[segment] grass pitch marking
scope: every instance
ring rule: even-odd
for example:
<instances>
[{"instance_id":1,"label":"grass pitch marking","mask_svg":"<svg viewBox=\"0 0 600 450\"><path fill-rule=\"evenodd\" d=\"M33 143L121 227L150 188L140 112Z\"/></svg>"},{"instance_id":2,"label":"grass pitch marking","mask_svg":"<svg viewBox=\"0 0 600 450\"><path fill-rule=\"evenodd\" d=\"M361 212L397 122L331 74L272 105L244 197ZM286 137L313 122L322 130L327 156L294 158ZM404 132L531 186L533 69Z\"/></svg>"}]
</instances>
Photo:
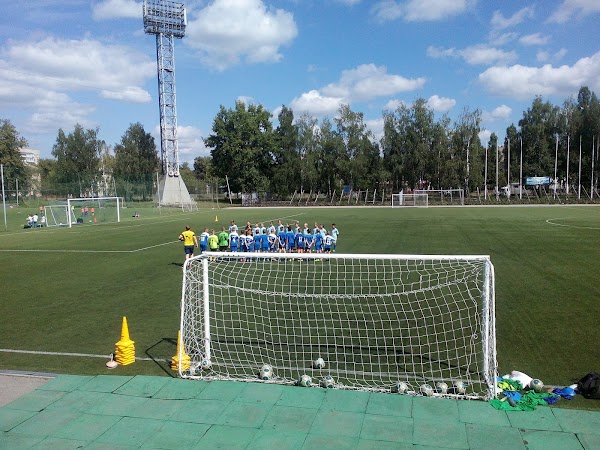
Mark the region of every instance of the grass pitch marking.
<instances>
[{"instance_id":1,"label":"grass pitch marking","mask_svg":"<svg viewBox=\"0 0 600 450\"><path fill-rule=\"evenodd\" d=\"M110 358L110 355L94 354L78 353L60 352L38 351L24 350L10 349L6 349L0 348L0 352L7 353L30 354L38 355L59 356L81 357L98 358L104 358L102 359ZM155 361L160 359L145 357L135 357L136 360L147 361Z\"/></svg>"},{"instance_id":2,"label":"grass pitch marking","mask_svg":"<svg viewBox=\"0 0 600 450\"><path fill-rule=\"evenodd\" d=\"M554 218L552 219L547 219L546 222L547 223L551 225L569 228L583 229L596 230L600 230L600 227L593 227L585 226L573 225L558 223L555 221L564 220L564 218Z\"/></svg>"}]
</instances>

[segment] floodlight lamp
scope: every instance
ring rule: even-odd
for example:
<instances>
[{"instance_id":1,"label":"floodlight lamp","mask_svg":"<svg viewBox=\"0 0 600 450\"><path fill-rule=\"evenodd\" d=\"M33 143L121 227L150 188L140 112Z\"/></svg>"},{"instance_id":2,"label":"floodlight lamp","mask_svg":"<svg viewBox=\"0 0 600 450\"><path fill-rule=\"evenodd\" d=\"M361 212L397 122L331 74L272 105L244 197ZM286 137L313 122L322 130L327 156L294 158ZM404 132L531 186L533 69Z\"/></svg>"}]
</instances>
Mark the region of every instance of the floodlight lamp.
<instances>
[{"instance_id":1,"label":"floodlight lamp","mask_svg":"<svg viewBox=\"0 0 600 450\"><path fill-rule=\"evenodd\" d=\"M187 22L185 6L181 3L165 0L145 0L143 4L143 18L144 30L146 34L162 34L179 38L183 38L185 34L185 30Z\"/></svg>"}]
</instances>

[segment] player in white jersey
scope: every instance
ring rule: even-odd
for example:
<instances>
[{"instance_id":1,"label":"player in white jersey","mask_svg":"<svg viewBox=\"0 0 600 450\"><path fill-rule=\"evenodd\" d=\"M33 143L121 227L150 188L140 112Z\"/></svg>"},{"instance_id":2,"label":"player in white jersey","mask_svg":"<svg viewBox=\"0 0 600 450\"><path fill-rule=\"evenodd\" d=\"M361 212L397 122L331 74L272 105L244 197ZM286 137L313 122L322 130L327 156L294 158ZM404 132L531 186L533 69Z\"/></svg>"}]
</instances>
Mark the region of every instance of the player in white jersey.
<instances>
[{"instance_id":1,"label":"player in white jersey","mask_svg":"<svg viewBox=\"0 0 600 450\"><path fill-rule=\"evenodd\" d=\"M339 234L339 230L337 228L335 222L334 224L333 222L331 231L332 243L332 252L335 252L336 250L337 242Z\"/></svg>"}]
</instances>

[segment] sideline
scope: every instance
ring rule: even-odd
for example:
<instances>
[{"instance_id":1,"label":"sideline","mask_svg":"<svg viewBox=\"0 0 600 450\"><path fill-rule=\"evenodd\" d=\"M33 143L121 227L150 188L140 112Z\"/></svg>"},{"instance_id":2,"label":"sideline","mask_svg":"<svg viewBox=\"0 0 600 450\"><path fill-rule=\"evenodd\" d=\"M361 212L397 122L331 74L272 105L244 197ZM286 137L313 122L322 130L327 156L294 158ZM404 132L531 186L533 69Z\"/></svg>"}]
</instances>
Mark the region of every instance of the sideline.
<instances>
[{"instance_id":1,"label":"sideline","mask_svg":"<svg viewBox=\"0 0 600 450\"><path fill-rule=\"evenodd\" d=\"M563 220L566 218L555 218L551 219L547 219L545 222L551 225L569 228L583 229L594 230L600 230L600 227L593 227L583 226L564 224L553 222L556 221Z\"/></svg>"}]
</instances>

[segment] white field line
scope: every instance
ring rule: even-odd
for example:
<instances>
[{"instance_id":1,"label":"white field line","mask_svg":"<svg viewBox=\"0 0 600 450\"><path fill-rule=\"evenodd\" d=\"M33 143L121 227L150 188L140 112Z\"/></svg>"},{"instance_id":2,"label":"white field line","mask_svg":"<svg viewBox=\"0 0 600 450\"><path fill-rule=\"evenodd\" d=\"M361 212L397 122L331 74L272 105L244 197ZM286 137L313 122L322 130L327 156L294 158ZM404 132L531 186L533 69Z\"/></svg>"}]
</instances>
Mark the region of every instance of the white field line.
<instances>
[{"instance_id":1,"label":"white field line","mask_svg":"<svg viewBox=\"0 0 600 450\"><path fill-rule=\"evenodd\" d=\"M0 252L9 253L19 252L28 253L94 253L98 254L107 253L134 253L180 242L178 241L169 241L167 242L130 250L87 250L73 249L69 250L63 249L0 249ZM299 213L291 215L280 217L276 219L264 219L258 222L269 222L274 220L291 218L300 216L306 213ZM117 228L113 228L109 231L120 231L124 228L130 228L144 226L144 224L135 224ZM177 219L170 220L166 221L154 222L148 225L168 223L176 221L181 221L181 216ZM83 231L79 231L78 233L83 233ZM22 233L18 233L21 235L26 235ZM102 231L100 230L93 230L96 231ZM101 230L106 232L107 230Z\"/></svg>"},{"instance_id":2,"label":"white field line","mask_svg":"<svg viewBox=\"0 0 600 450\"><path fill-rule=\"evenodd\" d=\"M551 225L569 228L583 229L596 230L600 230L600 227L593 227L583 226L564 224L553 222L556 221L561 220L565 220L565 218L555 218L551 219L547 219L546 222L547 223Z\"/></svg>"},{"instance_id":3,"label":"white field line","mask_svg":"<svg viewBox=\"0 0 600 450\"><path fill-rule=\"evenodd\" d=\"M24 350L10 349L6 349L0 348L0 352L8 353L27 354L57 356L81 357L100 358L106 359L111 357L109 355L94 354L78 353L58 352L38 351ZM163 360L161 359L145 357L135 357L136 360L148 361Z\"/></svg>"}]
</instances>

